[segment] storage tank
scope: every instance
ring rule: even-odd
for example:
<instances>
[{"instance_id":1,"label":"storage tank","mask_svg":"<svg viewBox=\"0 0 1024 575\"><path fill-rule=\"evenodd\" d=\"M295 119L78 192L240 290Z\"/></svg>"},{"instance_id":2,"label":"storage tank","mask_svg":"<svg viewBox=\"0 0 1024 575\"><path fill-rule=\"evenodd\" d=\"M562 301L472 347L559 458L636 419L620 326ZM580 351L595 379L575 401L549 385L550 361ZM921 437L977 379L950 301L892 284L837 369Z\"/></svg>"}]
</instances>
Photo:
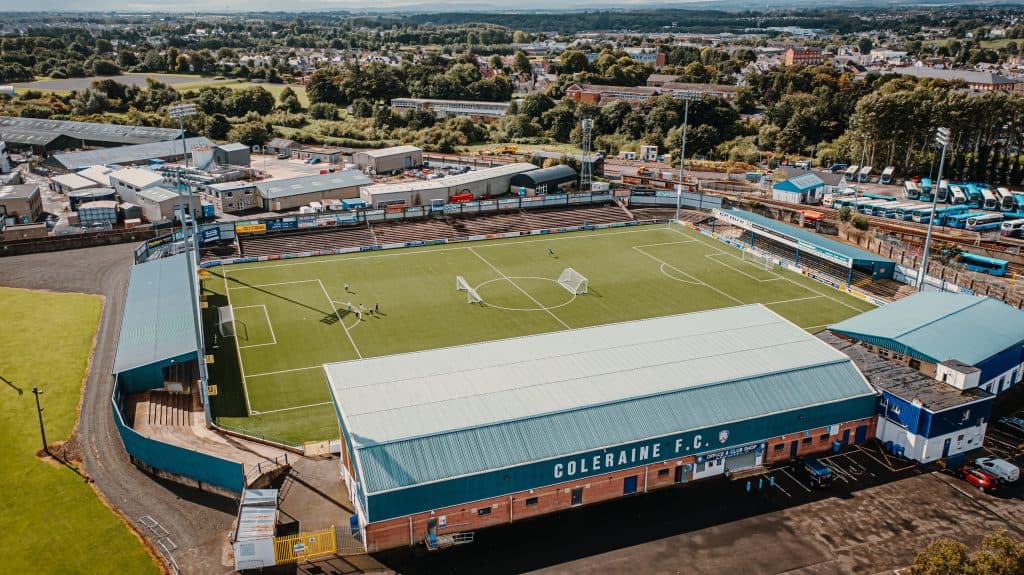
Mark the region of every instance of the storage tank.
<instances>
[{"instance_id":1,"label":"storage tank","mask_svg":"<svg viewBox=\"0 0 1024 575\"><path fill-rule=\"evenodd\" d=\"M97 201L111 201L116 199L116 191L112 188L91 188L82 190L76 191L68 193L70 211L77 212L81 205Z\"/></svg>"},{"instance_id":2,"label":"storage tank","mask_svg":"<svg viewBox=\"0 0 1024 575\"><path fill-rule=\"evenodd\" d=\"M191 150L192 158L194 167L200 169L205 169L210 166L214 159L214 151L212 147L208 146L197 146Z\"/></svg>"},{"instance_id":3,"label":"storage tank","mask_svg":"<svg viewBox=\"0 0 1024 575\"><path fill-rule=\"evenodd\" d=\"M82 226L86 227L96 223L111 224L116 224L118 220L118 203L112 201L97 201L81 204L78 210L79 221Z\"/></svg>"}]
</instances>

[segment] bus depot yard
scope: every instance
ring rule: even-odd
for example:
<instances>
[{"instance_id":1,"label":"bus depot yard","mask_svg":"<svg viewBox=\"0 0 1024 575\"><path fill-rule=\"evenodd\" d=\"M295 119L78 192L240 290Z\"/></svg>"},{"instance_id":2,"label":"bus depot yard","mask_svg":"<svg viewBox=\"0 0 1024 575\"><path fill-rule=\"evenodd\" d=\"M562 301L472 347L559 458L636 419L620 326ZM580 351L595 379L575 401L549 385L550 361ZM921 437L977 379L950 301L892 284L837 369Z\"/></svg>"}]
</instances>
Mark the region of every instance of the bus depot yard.
<instances>
[{"instance_id":1,"label":"bus depot yard","mask_svg":"<svg viewBox=\"0 0 1024 575\"><path fill-rule=\"evenodd\" d=\"M218 387L210 402L219 423L290 443L337 438L337 420L321 367L327 363L534 334L759 302L810 332L875 307L868 303L781 268L770 269L742 257L741 251L677 224L646 226L371 252L212 267L202 286L207 301L206 336L216 347L210 382ZM589 279L588 294L573 294L556 280L569 267ZM216 308L230 304L235 320L235 338L222 337L217 327ZM462 276L482 301L478 304L467 303L467 292L456 290L456 276Z\"/></svg>"}]
</instances>

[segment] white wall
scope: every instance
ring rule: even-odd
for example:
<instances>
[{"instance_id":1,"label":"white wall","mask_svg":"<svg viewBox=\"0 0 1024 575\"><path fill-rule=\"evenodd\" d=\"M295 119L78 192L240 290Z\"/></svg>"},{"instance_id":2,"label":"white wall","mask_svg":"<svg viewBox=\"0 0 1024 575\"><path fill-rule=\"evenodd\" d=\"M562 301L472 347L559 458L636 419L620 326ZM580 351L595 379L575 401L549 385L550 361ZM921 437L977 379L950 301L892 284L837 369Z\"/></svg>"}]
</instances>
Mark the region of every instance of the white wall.
<instances>
[{"instance_id":1,"label":"white wall","mask_svg":"<svg viewBox=\"0 0 1024 575\"><path fill-rule=\"evenodd\" d=\"M950 447L948 455L956 455L981 447L987 426L986 424L974 426L948 434L928 439L910 433L904 428L880 416L876 428L876 436L882 443L889 441L904 447L906 457L913 460L924 463L935 461L942 458L943 445L946 439L950 439Z\"/></svg>"},{"instance_id":2,"label":"white wall","mask_svg":"<svg viewBox=\"0 0 1024 575\"><path fill-rule=\"evenodd\" d=\"M1024 377L1024 362L980 384L979 386L997 395L1002 393L1011 387L1021 382Z\"/></svg>"}]
</instances>

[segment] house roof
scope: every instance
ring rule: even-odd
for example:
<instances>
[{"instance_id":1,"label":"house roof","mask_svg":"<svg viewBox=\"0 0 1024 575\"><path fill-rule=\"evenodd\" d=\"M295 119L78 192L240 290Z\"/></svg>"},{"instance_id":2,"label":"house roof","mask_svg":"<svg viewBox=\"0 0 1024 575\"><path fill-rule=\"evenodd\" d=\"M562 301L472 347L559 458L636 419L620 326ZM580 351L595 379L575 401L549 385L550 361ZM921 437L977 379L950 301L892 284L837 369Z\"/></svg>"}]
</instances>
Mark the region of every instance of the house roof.
<instances>
[{"instance_id":1,"label":"house roof","mask_svg":"<svg viewBox=\"0 0 1024 575\"><path fill-rule=\"evenodd\" d=\"M159 173L147 169L137 168L124 168L107 174L111 180L117 180L134 186L138 188L143 188L163 181L163 176Z\"/></svg>"},{"instance_id":2,"label":"house roof","mask_svg":"<svg viewBox=\"0 0 1024 575\"><path fill-rule=\"evenodd\" d=\"M241 143L238 142L219 145L215 147L226 152L245 151L249 151L249 147Z\"/></svg>"},{"instance_id":3,"label":"house roof","mask_svg":"<svg viewBox=\"0 0 1024 575\"><path fill-rule=\"evenodd\" d=\"M538 169L535 165L528 163L512 163L476 170L432 180L414 180L402 182L368 185L361 188L361 193L372 195L405 192L454 188L493 178L509 176Z\"/></svg>"},{"instance_id":4,"label":"house roof","mask_svg":"<svg viewBox=\"0 0 1024 575\"><path fill-rule=\"evenodd\" d=\"M185 253L137 265L132 268L126 295L113 367L114 374L174 358L197 351L195 332L195 317L190 302L190 290L185 264Z\"/></svg>"},{"instance_id":5,"label":"house roof","mask_svg":"<svg viewBox=\"0 0 1024 575\"><path fill-rule=\"evenodd\" d=\"M277 180L267 180L258 182L254 185L265 199L273 199L320 192L337 189L363 186L371 183L371 179L357 169L330 173Z\"/></svg>"},{"instance_id":6,"label":"house roof","mask_svg":"<svg viewBox=\"0 0 1024 575\"><path fill-rule=\"evenodd\" d=\"M954 69L946 69L918 66L897 68L892 71L898 74L909 75L919 78L929 78L950 81L961 80L969 84L1009 85L1018 83L1017 80L990 72L982 72Z\"/></svg>"},{"instance_id":7,"label":"house roof","mask_svg":"<svg viewBox=\"0 0 1024 575\"><path fill-rule=\"evenodd\" d=\"M136 196L146 199L155 203L161 203L170 200L179 198L179 194L173 190L162 186L156 186L137 191Z\"/></svg>"},{"instance_id":8,"label":"house roof","mask_svg":"<svg viewBox=\"0 0 1024 575\"><path fill-rule=\"evenodd\" d=\"M825 185L825 182L815 174L808 172L785 180L774 185L773 188L784 191L799 192L805 192L814 190Z\"/></svg>"},{"instance_id":9,"label":"house roof","mask_svg":"<svg viewBox=\"0 0 1024 575\"><path fill-rule=\"evenodd\" d=\"M72 190L100 187L100 183L92 179L74 173L52 176L51 180L56 183L65 188Z\"/></svg>"},{"instance_id":10,"label":"house roof","mask_svg":"<svg viewBox=\"0 0 1024 575\"><path fill-rule=\"evenodd\" d=\"M0 200L9 199L29 199L33 196L38 195L39 191L39 185L34 183L29 184L18 184L4 185L0 186Z\"/></svg>"},{"instance_id":11,"label":"house roof","mask_svg":"<svg viewBox=\"0 0 1024 575\"><path fill-rule=\"evenodd\" d=\"M183 150L183 145L180 139L101 149L72 152L62 152L53 154L48 161L68 170L76 170L90 166L141 163L148 160L178 157L182 156ZM204 137L185 138L184 148L190 150L197 147L213 145L211 141Z\"/></svg>"},{"instance_id":12,"label":"house roof","mask_svg":"<svg viewBox=\"0 0 1024 575\"><path fill-rule=\"evenodd\" d=\"M827 329L815 336L850 357L857 366L859 370L875 388L888 392L909 402L918 402L926 410L935 413L984 399L994 397L991 393L980 388L974 388L962 391L952 386L938 381L906 365L882 357L863 348L860 344L838 336Z\"/></svg>"},{"instance_id":13,"label":"house roof","mask_svg":"<svg viewBox=\"0 0 1024 575\"><path fill-rule=\"evenodd\" d=\"M327 378L368 494L505 467L808 407L875 394L847 357L759 304L737 307L325 365Z\"/></svg>"},{"instance_id":14,"label":"house roof","mask_svg":"<svg viewBox=\"0 0 1024 575\"><path fill-rule=\"evenodd\" d=\"M921 292L830 326L834 332L888 348L933 363L954 359L973 365L1024 341L1024 312L992 298L939 292Z\"/></svg>"}]
</instances>

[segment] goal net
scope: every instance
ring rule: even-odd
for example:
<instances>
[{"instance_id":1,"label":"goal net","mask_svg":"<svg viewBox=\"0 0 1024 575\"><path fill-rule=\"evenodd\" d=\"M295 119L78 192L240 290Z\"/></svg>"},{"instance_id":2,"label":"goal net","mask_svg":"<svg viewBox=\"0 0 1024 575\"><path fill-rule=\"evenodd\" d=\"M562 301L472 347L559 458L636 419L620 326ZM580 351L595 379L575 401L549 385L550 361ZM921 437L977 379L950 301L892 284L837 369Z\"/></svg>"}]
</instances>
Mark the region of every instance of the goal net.
<instances>
[{"instance_id":1,"label":"goal net","mask_svg":"<svg viewBox=\"0 0 1024 575\"><path fill-rule=\"evenodd\" d=\"M556 281L571 293L576 294L586 294L588 291L588 279L584 276L572 268L565 268Z\"/></svg>"},{"instance_id":2,"label":"goal net","mask_svg":"<svg viewBox=\"0 0 1024 575\"><path fill-rule=\"evenodd\" d=\"M773 266L772 260L766 256L747 250L743 250L742 255L743 260L766 270L771 270Z\"/></svg>"},{"instance_id":3,"label":"goal net","mask_svg":"<svg viewBox=\"0 0 1024 575\"><path fill-rule=\"evenodd\" d=\"M482 299L478 294L475 289L470 286L463 276L456 276L456 289L460 291L467 291L467 302L471 304L476 303L481 303Z\"/></svg>"},{"instance_id":4,"label":"goal net","mask_svg":"<svg viewBox=\"0 0 1024 575\"><path fill-rule=\"evenodd\" d=\"M232 306L223 306L218 308L218 324L220 335L226 337L233 337L235 334L235 320Z\"/></svg>"}]
</instances>

